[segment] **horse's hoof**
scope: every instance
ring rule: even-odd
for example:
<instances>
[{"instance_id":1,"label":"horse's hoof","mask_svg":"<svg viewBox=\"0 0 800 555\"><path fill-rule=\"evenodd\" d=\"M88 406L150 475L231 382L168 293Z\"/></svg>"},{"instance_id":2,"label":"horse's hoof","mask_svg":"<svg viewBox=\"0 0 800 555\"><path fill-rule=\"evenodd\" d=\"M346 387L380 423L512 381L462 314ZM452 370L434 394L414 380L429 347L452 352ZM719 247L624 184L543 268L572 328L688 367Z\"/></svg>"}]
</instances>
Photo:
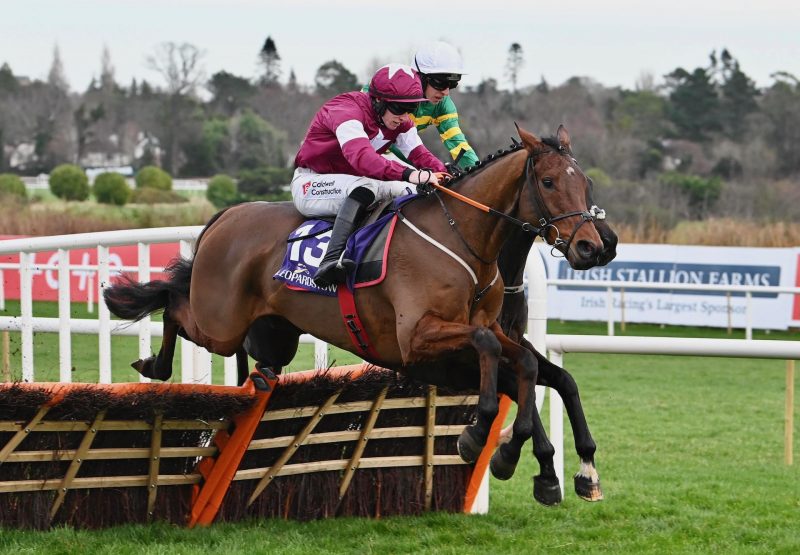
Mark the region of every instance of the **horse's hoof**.
<instances>
[{"instance_id":1,"label":"horse's hoof","mask_svg":"<svg viewBox=\"0 0 800 555\"><path fill-rule=\"evenodd\" d=\"M545 506L554 506L560 503L562 499L558 478L554 476L551 478L538 475L533 478L534 485L533 492L534 499Z\"/></svg>"},{"instance_id":2,"label":"horse's hoof","mask_svg":"<svg viewBox=\"0 0 800 555\"><path fill-rule=\"evenodd\" d=\"M459 437L457 444L458 452L464 462L468 464L472 464L476 462L485 445L485 441L482 445L472 434L472 427L468 425L462 432Z\"/></svg>"},{"instance_id":3,"label":"horse's hoof","mask_svg":"<svg viewBox=\"0 0 800 555\"><path fill-rule=\"evenodd\" d=\"M519 453L515 459L512 455L503 452L507 450L507 444L502 444L495 452L492 457L490 463L490 469L493 476L498 479L503 480L508 480L513 476L519 459Z\"/></svg>"},{"instance_id":4,"label":"horse's hoof","mask_svg":"<svg viewBox=\"0 0 800 555\"><path fill-rule=\"evenodd\" d=\"M576 474L574 477L574 485L576 494L581 498L587 501L594 502L603 500L604 498L601 488L600 481L592 482L591 479L580 474Z\"/></svg>"},{"instance_id":5,"label":"horse's hoof","mask_svg":"<svg viewBox=\"0 0 800 555\"><path fill-rule=\"evenodd\" d=\"M155 368L156 366L155 362L157 357L152 356L145 359L140 359L132 363L131 366L133 368L144 377L157 380L164 381L168 380L171 376L172 372L170 367L167 372L160 373L156 372Z\"/></svg>"},{"instance_id":6,"label":"horse's hoof","mask_svg":"<svg viewBox=\"0 0 800 555\"><path fill-rule=\"evenodd\" d=\"M277 379L277 375L270 366L266 365L261 365L260 363L256 363L255 367L258 372L263 375L266 379L271 380ZM280 373L280 371L277 372Z\"/></svg>"},{"instance_id":7,"label":"horse's hoof","mask_svg":"<svg viewBox=\"0 0 800 555\"><path fill-rule=\"evenodd\" d=\"M257 391L269 392L272 389L264 375L259 372L252 372L250 375L250 379L254 386Z\"/></svg>"}]
</instances>

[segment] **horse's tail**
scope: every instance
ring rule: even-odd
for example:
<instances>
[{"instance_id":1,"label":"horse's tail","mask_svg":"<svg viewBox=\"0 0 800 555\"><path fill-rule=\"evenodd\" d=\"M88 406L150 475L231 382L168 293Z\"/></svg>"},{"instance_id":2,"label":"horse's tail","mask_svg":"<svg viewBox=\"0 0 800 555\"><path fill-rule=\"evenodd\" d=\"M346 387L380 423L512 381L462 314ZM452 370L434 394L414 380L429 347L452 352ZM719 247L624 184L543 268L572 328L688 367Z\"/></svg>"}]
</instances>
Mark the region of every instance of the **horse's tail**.
<instances>
[{"instance_id":1,"label":"horse's tail","mask_svg":"<svg viewBox=\"0 0 800 555\"><path fill-rule=\"evenodd\" d=\"M138 321L156 311L166 309L170 302L170 298L179 297L188 299L193 261L181 258L176 258L164 269L170 278L166 280L154 280L147 283L140 283L125 275L121 280L104 291L104 299L111 313L123 319Z\"/></svg>"}]
</instances>

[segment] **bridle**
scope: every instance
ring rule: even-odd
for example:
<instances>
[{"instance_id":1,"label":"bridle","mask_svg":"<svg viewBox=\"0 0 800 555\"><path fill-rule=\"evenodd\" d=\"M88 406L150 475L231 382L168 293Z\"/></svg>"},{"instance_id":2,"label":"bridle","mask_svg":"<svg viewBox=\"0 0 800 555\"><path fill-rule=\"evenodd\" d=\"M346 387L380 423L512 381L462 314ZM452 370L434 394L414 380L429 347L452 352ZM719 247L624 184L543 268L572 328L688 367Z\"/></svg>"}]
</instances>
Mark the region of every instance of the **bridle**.
<instances>
[{"instance_id":1,"label":"bridle","mask_svg":"<svg viewBox=\"0 0 800 555\"><path fill-rule=\"evenodd\" d=\"M535 153L527 157L525 169L525 182L530 184L536 205L541 217L538 223L541 227L537 229L536 234L541 237L547 242L547 234L549 229L553 229L557 235L552 244L551 254L555 251L560 251L565 257L569 250L570 244L580 228L586 223L606 219L605 211L594 204L586 211L571 211L556 216L552 216L544 201L541 190L541 186L535 172L535 164L534 157L543 153ZM560 236L560 232L554 223L575 216L582 217L576 224L565 242ZM563 151L563 147L559 147L559 151Z\"/></svg>"},{"instance_id":2,"label":"bridle","mask_svg":"<svg viewBox=\"0 0 800 555\"><path fill-rule=\"evenodd\" d=\"M506 220L528 232L540 237L547 243L552 245L552 254L559 252L566 256L572 241L581 226L588 222L606 219L605 211L594 204L587 211L573 211L553 216L545 204L541 191L541 186L535 172L535 158L546 152L542 151L527 155L524 178L519 193L521 195L525 185L530 185L537 208L541 216L538 222L538 226L518 219L511 215L482 204L441 185L434 185L435 189L442 192L483 211ZM566 241L561 238L557 227L553 223L575 216L581 216L580 220L575 226ZM485 261L472 249L458 229L455 221L450 214L441 198L436 195L449 222L471 254L487 265L495 261ZM550 229L555 230L556 238L550 244L547 237ZM514 141L513 150L522 148L521 144ZM564 154L563 147L559 147L559 151ZM489 160L495 157L490 155Z\"/></svg>"}]
</instances>

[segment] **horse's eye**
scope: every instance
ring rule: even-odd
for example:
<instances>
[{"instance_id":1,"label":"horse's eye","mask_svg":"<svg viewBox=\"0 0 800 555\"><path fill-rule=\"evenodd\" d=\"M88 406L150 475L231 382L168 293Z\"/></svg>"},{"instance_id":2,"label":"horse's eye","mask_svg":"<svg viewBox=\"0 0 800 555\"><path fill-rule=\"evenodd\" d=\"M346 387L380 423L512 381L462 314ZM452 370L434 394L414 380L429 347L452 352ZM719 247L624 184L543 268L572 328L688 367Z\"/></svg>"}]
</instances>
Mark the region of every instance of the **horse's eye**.
<instances>
[{"instance_id":1,"label":"horse's eye","mask_svg":"<svg viewBox=\"0 0 800 555\"><path fill-rule=\"evenodd\" d=\"M543 177L542 182L543 186L548 189L552 189L554 186L554 182L552 178L550 177Z\"/></svg>"}]
</instances>

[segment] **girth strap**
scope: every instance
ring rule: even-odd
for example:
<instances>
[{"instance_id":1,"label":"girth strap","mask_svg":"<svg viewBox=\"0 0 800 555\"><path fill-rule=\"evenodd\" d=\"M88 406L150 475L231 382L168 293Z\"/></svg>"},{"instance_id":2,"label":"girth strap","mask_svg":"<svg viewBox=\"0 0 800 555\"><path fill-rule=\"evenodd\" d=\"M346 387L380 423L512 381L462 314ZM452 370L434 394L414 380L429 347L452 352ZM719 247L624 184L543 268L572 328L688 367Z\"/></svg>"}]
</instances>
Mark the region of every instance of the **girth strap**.
<instances>
[{"instance_id":1,"label":"girth strap","mask_svg":"<svg viewBox=\"0 0 800 555\"><path fill-rule=\"evenodd\" d=\"M344 320L345 327L354 345L360 350L362 355L373 361L379 360L379 357L371 343L367 333L357 313L353 291L344 284L340 284L337 288L337 295L339 303L340 311Z\"/></svg>"}]
</instances>

